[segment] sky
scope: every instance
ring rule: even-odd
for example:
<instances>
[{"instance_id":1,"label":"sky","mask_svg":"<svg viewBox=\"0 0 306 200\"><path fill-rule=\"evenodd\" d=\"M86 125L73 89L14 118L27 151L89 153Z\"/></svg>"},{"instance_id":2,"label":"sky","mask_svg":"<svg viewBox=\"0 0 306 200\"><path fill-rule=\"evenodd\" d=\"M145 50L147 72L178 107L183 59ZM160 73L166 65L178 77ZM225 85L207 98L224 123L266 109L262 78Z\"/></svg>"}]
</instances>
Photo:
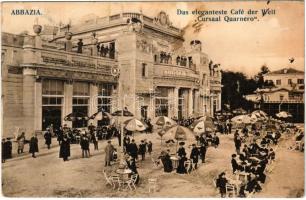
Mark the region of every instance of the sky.
<instances>
[{"instance_id":1,"label":"sky","mask_svg":"<svg viewBox=\"0 0 306 200\"><path fill-rule=\"evenodd\" d=\"M268 5L266 1L208 2L143 2L141 3L135 2L116 3L100 2L18 2L2 3L2 31L18 34L26 30L33 35L32 27L36 20L41 24L57 25L61 22L68 23L71 19L72 25L92 16L97 16L101 17L114 14L118 14L122 11L127 12L141 12L147 16L154 17L162 10L166 12L174 26L185 30L184 38L187 43L194 39L198 39L202 41L202 49L214 63L220 63L222 69L242 72L249 76L252 76L259 72L261 66L265 64L271 71L280 69L286 67L291 67L300 70L304 70L304 2L300 1L277 1L273 0ZM242 9L246 12L248 9L259 10L268 8L275 11L275 15L265 15L263 18L261 14L257 15L257 19L253 22L203 22L200 31L196 32L192 26L197 16L191 15L177 15L177 9L186 10L190 12L195 9L202 10L227 10L229 13L231 9L237 10ZM11 15L12 9L39 9L43 15L38 16ZM288 62L292 56L296 60L291 64ZM241 17L249 15L244 14L235 16Z\"/></svg>"}]
</instances>

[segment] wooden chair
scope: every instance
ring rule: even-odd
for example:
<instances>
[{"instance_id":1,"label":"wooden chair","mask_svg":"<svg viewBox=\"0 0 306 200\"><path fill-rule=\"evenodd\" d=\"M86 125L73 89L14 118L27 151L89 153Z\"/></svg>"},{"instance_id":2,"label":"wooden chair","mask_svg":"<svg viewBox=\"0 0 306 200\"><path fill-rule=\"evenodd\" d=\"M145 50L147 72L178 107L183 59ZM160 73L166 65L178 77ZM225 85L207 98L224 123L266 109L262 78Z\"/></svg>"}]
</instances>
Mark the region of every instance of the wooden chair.
<instances>
[{"instance_id":1,"label":"wooden chair","mask_svg":"<svg viewBox=\"0 0 306 200\"><path fill-rule=\"evenodd\" d=\"M131 175L130 179L124 182L125 185L126 183L127 187L125 188L130 188L128 189L133 190L133 187L135 191L136 189L136 183L138 176L138 174L134 174L132 175Z\"/></svg>"},{"instance_id":2,"label":"wooden chair","mask_svg":"<svg viewBox=\"0 0 306 200\"><path fill-rule=\"evenodd\" d=\"M152 189L154 193L156 190L157 183L157 179L155 178L149 178L148 180L149 188L149 193L150 193Z\"/></svg>"},{"instance_id":3,"label":"wooden chair","mask_svg":"<svg viewBox=\"0 0 306 200\"><path fill-rule=\"evenodd\" d=\"M106 181L106 185L110 184L108 185L113 186L113 184L112 177L107 175L105 170L103 170L104 177Z\"/></svg>"},{"instance_id":4,"label":"wooden chair","mask_svg":"<svg viewBox=\"0 0 306 200\"><path fill-rule=\"evenodd\" d=\"M120 178L119 176L113 176L112 179L113 185L113 189L117 188L116 187L116 183L118 185L118 189L117 187L118 191L122 188L122 187L124 183Z\"/></svg>"},{"instance_id":5,"label":"wooden chair","mask_svg":"<svg viewBox=\"0 0 306 200\"><path fill-rule=\"evenodd\" d=\"M226 187L226 196L229 197L230 197L231 194L231 197L235 197L236 195L235 186L232 184L228 184L227 182Z\"/></svg>"},{"instance_id":6,"label":"wooden chair","mask_svg":"<svg viewBox=\"0 0 306 200\"><path fill-rule=\"evenodd\" d=\"M194 170L196 170L195 167L196 162L195 164L191 158L190 162L191 160L191 168L192 172Z\"/></svg>"},{"instance_id":7,"label":"wooden chair","mask_svg":"<svg viewBox=\"0 0 306 200\"><path fill-rule=\"evenodd\" d=\"M247 180L248 174L244 173L237 172L236 175L236 180L242 181L243 182L247 182Z\"/></svg>"},{"instance_id":8,"label":"wooden chair","mask_svg":"<svg viewBox=\"0 0 306 200\"><path fill-rule=\"evenodd\" d=\"M192 161L190 160L186 160L188 161L185 161L184 165L186 169L188 174L190 174L192 170Z\"/></svg>"}]
</instances>

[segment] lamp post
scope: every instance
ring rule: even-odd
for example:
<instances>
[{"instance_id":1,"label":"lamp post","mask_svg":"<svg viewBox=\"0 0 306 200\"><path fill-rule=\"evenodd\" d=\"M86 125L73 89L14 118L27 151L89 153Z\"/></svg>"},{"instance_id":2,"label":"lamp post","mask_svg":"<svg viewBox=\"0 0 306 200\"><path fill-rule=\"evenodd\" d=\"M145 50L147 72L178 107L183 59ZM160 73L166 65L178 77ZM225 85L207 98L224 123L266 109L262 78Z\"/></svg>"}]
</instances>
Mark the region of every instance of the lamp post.
<instances>
[{"instance_id":1,"label":"lamp post","mask_svg":"<svg viewBox=\"0 0 306 200\"><path fill-rule=\"evenodd\" d=\"M124 131L123 122L125 106L125 94L124 96L121 100L121 115L119 116L120 118L120 133L121 153L119 165L119 168L123 168L125 167L124 160L124 147L123 143ZM111 74L114 78L118 80L118 95L119 95L121 91L120 87L121 85L119 80L120 74L120 70L117 68L113 67L111 70Z\"/></svg>"}]
</instances>

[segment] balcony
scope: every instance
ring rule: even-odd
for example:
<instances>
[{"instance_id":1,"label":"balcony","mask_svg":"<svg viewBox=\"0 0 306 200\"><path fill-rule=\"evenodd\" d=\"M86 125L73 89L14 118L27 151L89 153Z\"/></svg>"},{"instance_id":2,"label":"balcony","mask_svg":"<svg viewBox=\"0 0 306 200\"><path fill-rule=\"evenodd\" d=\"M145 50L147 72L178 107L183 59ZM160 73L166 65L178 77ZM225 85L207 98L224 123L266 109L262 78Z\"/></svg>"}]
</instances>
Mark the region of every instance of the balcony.
<instances>
[{"instance_id":1,"label":"balcony","mask_svg":"<svg viewBox=\"0 0 306 200\"><path fill-rule=\"evenodd\" d=\"M57 68L74 70L88 72L93 72L102 74L106 75L110 75L111 73L111 68L116 66L117 68L118 64L116 60L104 57L92 56L77 53L62 51L63 50L46 49L42 49L41 52L41 63L39 64L43 64L49 68Z\"/></svg>"},{"instance_id":2,"label":"balcony","mask_svg":"<svg viewBox=\"0 0 306 200\"><path fill-rule=\"evenodd\" d=\"M156 30L165 32L170 35L181 38L182 37L182 33L181 29L174 27L171 25L167 27L162 27L155 23L155 21L152 17L146 16L140 13L124 12L126 13L122 13L109 16L105 17L98 17L70 27L69 31L74 33L72 34L78 34L82 33L95 31L100 29L117 26L126 25L127 23L127 19L130 18L135 18L139 19L144 23L144 27L148 27ZM66 31L67 32L68 31L67 27L61 27L60 30L59 34L57 35L55 39L64 37Z\"/></svg>"},{"instance_id":3,"label":"balcony","mask_svg":"<svg viewBox=\"0 0 306 200\"><path fill-rule=\"evenodd\" d=\"M194 82L197 84L199 84L199 73L196 71L192 69L185 67L169 64L155 64L154 67L154 77L160 79L160 78L164 79L177 80L181 80L185 81Z\"/></svg>"}]
</instances>

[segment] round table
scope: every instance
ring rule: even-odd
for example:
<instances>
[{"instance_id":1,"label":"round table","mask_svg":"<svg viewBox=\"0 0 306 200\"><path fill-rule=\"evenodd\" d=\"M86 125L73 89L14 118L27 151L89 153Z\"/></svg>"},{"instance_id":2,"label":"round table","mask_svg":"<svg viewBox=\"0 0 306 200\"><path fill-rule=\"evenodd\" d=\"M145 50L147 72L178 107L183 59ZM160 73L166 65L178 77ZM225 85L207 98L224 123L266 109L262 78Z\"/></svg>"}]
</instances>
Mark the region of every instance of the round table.
<instances>
[{"instance_id":1,"label":"round table","mask_svg":"<svg viewBox=\"0 0 306 200\"><path fill-rule=\"evenodd\" d=\"M178 163L179 159L177 157L173 156L170 157L170 158L172 162L173 167L175 170L178 166Z\"/></svg>"},{"instance_id":2,"label":"round table","mask_svg":"<svg viewBox=\"0 0 306 200\"><path fill-rule=\"evenodd\" d=\"M118 175L119 174L121 180L125 180L129 178L129 175L133 172L129 169L118 169L115 171Z\"/></svg>"}]
</instances>

